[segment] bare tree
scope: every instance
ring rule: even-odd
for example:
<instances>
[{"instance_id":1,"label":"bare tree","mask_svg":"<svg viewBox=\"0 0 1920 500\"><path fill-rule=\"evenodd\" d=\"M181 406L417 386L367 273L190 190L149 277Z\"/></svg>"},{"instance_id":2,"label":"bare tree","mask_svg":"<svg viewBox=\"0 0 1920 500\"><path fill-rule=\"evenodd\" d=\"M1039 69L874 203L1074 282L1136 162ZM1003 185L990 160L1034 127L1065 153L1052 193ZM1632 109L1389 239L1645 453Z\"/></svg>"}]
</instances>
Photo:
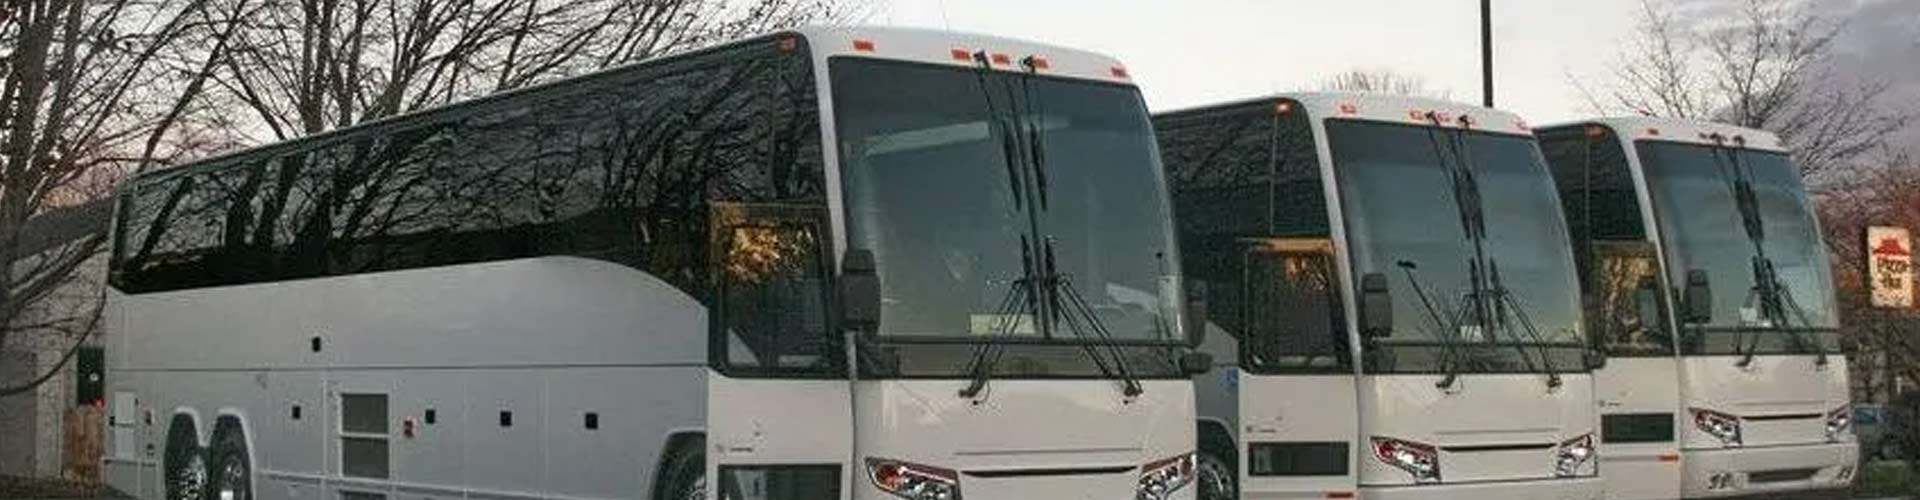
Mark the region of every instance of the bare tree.
<instances>
[{"instance_id":1,"label":"bare tree","mask_svg":"<svg viewBox=\"0 0 1920 500\"><path fill-rule=\"evenodd\" d=\"M250 110L249 128L270 133L269 140L283 140L464 99L592 71L774 29L809 23L840 21L853 12L850 2L831 0L267 0L266 7L247 19L248 27L235 39L234 56L215 80L236 109Z\"/></svg>"},{"instance_id":2,"label":"bare tree","mask_svg":"<svg viewBox=\"0 0 1920 500\"><path fill-rule=\"evenodd\" d=\"M0 24L0 114L0 238L0 351L16 344L11 337L22 332L49 332L72 338L73 346L93 331L99 317L97 303L52 300L57 291L87 277L76 276L75 270L98 255L104 241L104 201L114 180L143 162L168 160L195 152L189 143L178 142L175 131L194 128L184 116L196 107L203 84L236 26L230 21L248 7L245 0L217 6L198 0L131 1L31 0L9 3ZM50 372L16 386L0 387L0 397L30 390L51 376ZM48 215L36 225L30 219Z\"/></svg>"},{"instance_id":3,"label":"bare tree","mask_svg":"<svg viewBox=\"0 0 1920 500\"><path fill-rule=\"evenodd\" d=\"M1447 98L1450 93L1433 89L1429 87L1425 78L1386 70L1351 69L1321 80L1318 86L1323 90L1334 91L1390 94L1443 98Z\"/></svg>"},{"instance_id":4,"label":"bare tree","mask_svg":"<svg viewBox=\"0 0 1920 500\"><path fill-rule=\"evenodd\" d=\"M1822 188L1842 170L1859 161L1911 121L1912 111L1888 106L1881 99L1889 87L1886 82L1848 79L1830 69L1832 43L1843 27L1812 13L1804 4L1791 0L1717 0L1683 18L1673 5L1644 1L1635 36L1613 66L1611 78L1595 86L1577 78L1573 81L1596 111L1716 121L1777 132L1793 149L1794 158L1811 183Z\"/></svg>"},{"instance_id":5,"label":"bare tree","mask_svg":"<svg viewBox=\"0 0 1920 500\"><path fill-rule=\"evenodd\" d=\"M1879 309L1870 306L1866 275L1869 257L1864 235L1869 225L1890 225L1909 228L1920 227L1920 162L1908 155L1891 151L1881 156L1882 160L1843 181L1830 194L1818 198L1819 216L1832 259L1840 311L1850 334L1848 339L1860 351L1884 355L1888 374L1920 381L1920 341L1911 334L1920 328L1920 316L1911 312ZM1873 379L1875 374L1862 374Z\"/></svg>"}]
</instances>

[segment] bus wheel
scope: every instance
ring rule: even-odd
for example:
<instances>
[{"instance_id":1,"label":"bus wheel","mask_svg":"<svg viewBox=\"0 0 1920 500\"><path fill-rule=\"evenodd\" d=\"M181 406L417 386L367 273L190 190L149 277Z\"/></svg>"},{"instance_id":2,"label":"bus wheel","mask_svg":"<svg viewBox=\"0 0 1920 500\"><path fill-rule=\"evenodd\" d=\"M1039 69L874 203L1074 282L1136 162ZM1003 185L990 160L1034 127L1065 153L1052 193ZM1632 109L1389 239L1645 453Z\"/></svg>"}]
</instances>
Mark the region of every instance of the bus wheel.
<instances>
[{"instance_id":1,"label":"bus wheel","mask_svg":"<svg viewBox=\"0 0 1920 500\"><path fill-rule=\"evenodd\" d=\"M206 500L206 489L209 474L204 451L198 445L192 420L184 416L177 416L170 425L164 458L165 490L167 500Z\"/></svg>"},{"instance_id":2,"label":"bus wheel","mask_svg":"<svg viewBox=\"0 0 1920 500\"><path fill-rule=\"evenodd\" d=\"M1198 453L1198 464L1196 476L1197 490L1196 495L1198 500L1235 500L1239 498L1237 488L1237 472L1231 464L1211 450L1203 450Z\"/></svg>"},{"instance_id":3,"label":"bus wheel","mask_svg":"<svg viewBox=\"0 0 1920 500\"><path fill-rule=\"evenodd\" d=\"M705 475L704 441L697 438L672 456L672 461L665 476L667 486L662 490L665 494L664 500L707 500L708 479Z\"/></svg>"},{"instance_id":4,"label":"bus wheel","mask_svg":"<svg viewBox=\"0 0 1920 500\"><path fill-rule=\"evenodd\" d=\"M239 428L233 428L221 433L212 449L213 464L212 487L213 496L210 500L252 500L250 460L248 458L245 438Z\"/></svg>"}]
</instances>

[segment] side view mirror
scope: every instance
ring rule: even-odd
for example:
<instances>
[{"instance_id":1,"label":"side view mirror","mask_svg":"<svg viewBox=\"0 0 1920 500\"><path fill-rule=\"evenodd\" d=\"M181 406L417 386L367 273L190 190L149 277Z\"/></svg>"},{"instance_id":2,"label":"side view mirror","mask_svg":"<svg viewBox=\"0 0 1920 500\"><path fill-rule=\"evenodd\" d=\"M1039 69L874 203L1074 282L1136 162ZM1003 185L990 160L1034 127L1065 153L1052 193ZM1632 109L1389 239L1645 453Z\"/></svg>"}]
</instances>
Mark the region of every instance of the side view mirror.
<instances>
[{"instance_id":1,"label":"side view mirror","mask_svg":"<svg viewBox=\"0 0 1920 500\"><path fill-rule=\"evenodd\" d=\"M1368 338L1380 338L1390 336L1393 330L1393 307L1390 289L1386 275L1378 272L1364 274L1360 281L1360 327L1362 336Z\"/></svg>"},{"instance_id":2,"label":"side view mirror","mask_svg":"<svg viewBox=\"0 0 1920 500\"><path fill-rule=\"evenodd\" d=\"M1187 282L1185 311L1184 312L1185 324L1183 328L1188 338L1189 346L1199 346L1204 341L1209 320L1208 315L1208 283L1203 280L1191 280Z\"/></svg>"},{"instance_id":3,"label":"side view mirror","mask_svg":"<svg viewBox=\"0 0 1920 500\"><path fill-rule=\"evenodd\" d=\"M843 256L840 275L837 281L837 290L840 321L845 328L860 331L874 331L880 320L881 286L873 253L866 249L848 249Z\"/></svg>"},{"instance_id":4,"label":"side view mirror","mask_svg":"<svg viewBox=\"0 0 1920 500\"><path fill-rule=\"evenodd\" d=\"M1190 376L1203 374L1208 372L1212 369L1213 361L1213 357L1210 353L1195 351L1191 351L1183 354L1179 359L1179 366L1182 372Z\"/></svg>"},{"instance_id":5,"label":"side view mirror","mask_svg":"<svg viewBox=\"0 0 1920 500\"><path fill-rule=\"evenodd\" d=\"M1696 269L1687 271L1685 288L1683 294L1682 321L1686 323L1706 323L1712 321L1712 298L1711 289L1707 273L1703 270Z\"/></svg>"}]
</instances>

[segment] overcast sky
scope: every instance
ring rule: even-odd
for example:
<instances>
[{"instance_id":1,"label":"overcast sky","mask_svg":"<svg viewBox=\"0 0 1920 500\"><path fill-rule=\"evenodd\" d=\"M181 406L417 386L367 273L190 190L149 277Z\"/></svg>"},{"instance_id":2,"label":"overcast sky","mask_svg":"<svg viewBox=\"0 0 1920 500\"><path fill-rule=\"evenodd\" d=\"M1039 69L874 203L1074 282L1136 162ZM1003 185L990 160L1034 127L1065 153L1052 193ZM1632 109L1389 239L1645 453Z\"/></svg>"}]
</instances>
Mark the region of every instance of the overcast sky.
<instances>
[{"instance_id":1,"label":"overcast sky","mask_svg":"<svg viewBox=\"0 0 1920 500\"><path fill-rule=\"evenodd\" d=\"M1325 76L1350 69L1387 69L1418 76L1456 101L1479 102L1478 0L883 0L872 22L996 34L1094 50L1116 56L1128 66L1153 109L1166 110L1289 90L1313 90ZM1519 113L1536 124L1588 116L1590 110L1572 82L1574 78L1604 76L1633 30L1640 0L1494 0L1497 106ZM1821 0L1815 4L1852 28L1841 46L1852 70L1870 71L1900 82L1909 97L1920 98L1920 0Z\"/></svg>"}]
</instances>

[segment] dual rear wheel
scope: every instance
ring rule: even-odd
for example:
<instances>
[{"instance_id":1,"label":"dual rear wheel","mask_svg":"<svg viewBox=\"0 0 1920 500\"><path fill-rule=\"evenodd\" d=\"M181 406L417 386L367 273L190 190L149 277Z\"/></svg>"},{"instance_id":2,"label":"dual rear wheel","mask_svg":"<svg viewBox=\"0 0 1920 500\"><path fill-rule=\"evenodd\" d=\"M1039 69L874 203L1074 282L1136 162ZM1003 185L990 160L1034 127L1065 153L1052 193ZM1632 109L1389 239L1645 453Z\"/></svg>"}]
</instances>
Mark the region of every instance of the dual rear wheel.
<instances>
[{"instance_id":1,"label":"dual rear wheel","mask_svg":"<svg viewBox=\"0 0 1920 500\"><path fill-rule=\"evenodd\" d=\"M165 499L170 500L252 500L251 465L244 435L237 426L220 429L210 447L199 446L191 419L177 417L170 427L163 464Z\"/></svg>"}]
</instances>

